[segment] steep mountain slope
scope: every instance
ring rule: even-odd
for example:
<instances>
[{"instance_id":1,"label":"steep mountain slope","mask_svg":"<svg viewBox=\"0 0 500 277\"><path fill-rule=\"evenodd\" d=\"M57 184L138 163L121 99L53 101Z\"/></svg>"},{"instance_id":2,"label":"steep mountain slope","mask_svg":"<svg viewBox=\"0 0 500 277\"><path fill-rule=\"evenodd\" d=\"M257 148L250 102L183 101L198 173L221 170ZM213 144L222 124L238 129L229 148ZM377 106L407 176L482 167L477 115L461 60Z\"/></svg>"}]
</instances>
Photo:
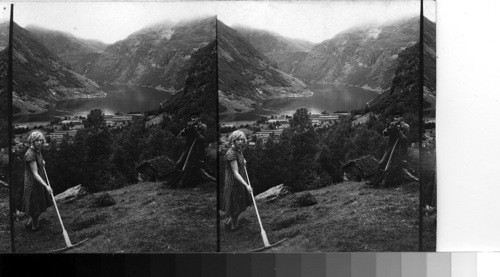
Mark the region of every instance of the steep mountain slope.
<instances>
[{"instance_id":1,"label":"steep mountain slope","mask_svg":"<svg viewBox=\"0 0 500 277\"><path fill-rule=\"evenodd\" d=\"M7 91L8 81L7 77L8 65L8 37L9 24L0 24L0 149L8 146L7 132L8 120L8 96ZM0 175L3 177L5 172L1 172L0 168ZM2 163L0 161L0 166Z\"/></svg>"},{"instance_id":2,"label":"steep mountain slope","mask_svg":"<svg viewBox=\"0 0 500 277\"><path fill-rule=\"evenodd\" d=\"M61 60L44 46L28 31L14 23L14 33L13 46L14 50L13 57L14 84L13 93L13 104L18 112L25 113L42 112L58 101L68 99L103 97L105 94L95 82L67 68Z\"/></svg>"},{"instance_id":3,"label":"steep mountain slope","mask_svg":"<svg viewBox=\"0 0 500 277\"><path fill-rule=\"evenodd\" d=\"M9 34L9 27L10 23L8 22L3 22L1 23L0 24L0 51L4 49L8 46Z\"/></svg>"},{"instance_id":4,"label":"steep mountain slope","mask_svg":"<svg viewBox=\"0 0 500 277\"><path fill-rule=\"evenodd\" d=\"M86 76L103 83L117 83L161 88L174 92L184 87L187 74L189 68L191 55L197 50L215 39L215 17L206 18L180 22L176 24L165 22L145 28L106 48L99 58L88 71Z\"/></svg>"},{"instance_id":5,"label":"steep mountain slope","mask_svg":"<svg viewBox=\"0 0 500 277\"><path fill-rule=\"evenodd\" d=\"M220 112L238 112L251 110L257 104L263 100L271 98L286 97L299 97L313 95L301 81L277 69L277 65L251 45L252 44L238 32L217 20L218 62L219 100Z\"/></svg>"},{"instance_id":6,"label":"steep mountain slope","mask_svg":"<svg viewBox=\"0 0 500 277\"><path fill-rule=\"evenodd\" d=\"M395 113L402 113L407 123L410 124L410 135L414 140L418 139L418 128L420 104L420 73L419 69L420 55L419 43L418 42L404 50L398 55L396 68L390 89L380 95L370 103L369 109L384 116L391 116ZM424 97L423 108L424 110L435 107L436 69L436 58L435 53L436 49L435 36L435 24L427 20L424 23Z\"/></svg>"},{"instance_id":7,"label":"steep mountain slope","mask_svg":"<svg viewBox=\"0 0 500 277\"><path fill-rule=\"evenodd\" d=\"M185 122L189 121L192 114L198 114L201 119L207 126L208 131L207 136L207 141L215 141L216 137L216 129L217 89L217 47L215 39L209 44L193 53L191 60L191 64L183 91L176 94L165 103L163 105L162 111L175 115L179 120Z\"/></svg>"},{"instance_id":8,"label":"steep mountain slope","mask_svg":"<svg viewBox=\"0 0 500 277\"><path fill-rule=\"evenodd\" d=\"M419 63L420 55L419 42L416 43L402 51L398 56L396 70L389 90L383 93L371 103L371 107L377 111L389 114L396 112L401 112L405 113L411 111L418 115L420 90L419 85ZM426 19L424 23L424 104L424 108L435 105L436 75L436 53L435 24Z\"/></svg>"},{"instance_id":9,"label":"steep mountain slope","mask_svg":"<svg viewBox=\"0 0 500 277\"><path fill-rule=\"evenodd\" d=\"M395 113L409 113L414 115L418 115L419 107L419 96L420 92L419 85L419 46L417 42L413 46L409 47L400 53L397 60L398 64L392 84L389 90L383 93L371 102L371 109L377 112L390 116Z\"/></svg>"},{"instance_id":10,"label":"steep mountain slope","mask_svg":"<svg viewBox=\"0 0 500 277\"><path fill-rule=\"evenodd\" d=\"M7 77L8 63L8 49L6 48L0 52L0 148L7 147L8 145L7 133L8 119L8 95L7 91L8 81Z\"/></svg>"},{"instance_id":11,"label":"steep mountain slope","mask_svg":"<svg viewBox=\"0 0 500 277\"><path fill-rule=\"evenodd\" d=\"M286 38L276 33L263 30L252 29L252 28L242 26L233 27L245 38L259 51L275 63L277 63L278 69L292 75L296 64L300 62L312 48L314 44L310 42L302 40Z\"/></svg>"},{"instance_id":12,"label":"steep mountain slope","mask_svg":"<svg viewBox=\"0 0 500 277\"><path fill-rule=\"evenodd\" d=\"M424 18L424 97L425 101L429 102L434 108L436 101L436 24L430 21L426 18Z\"/></svg>"},{"instance_id":13,"label":"steep mountain slope","mask_svg":"<svg viewBox=\"0 0 500 277\"><path fill-rule=\"evenodd\" d=\"M334 37L315 46L297 66L294 75L303 81L310 82L338 83L374 89L380 91L384 91L390 87L397 64L397 56L401 51L417 42L419 33L419 17L408 19L404 19L378 26L370 25L351 28L338 34Z\"/></svg>"},{"instance_id":14,"label":"steep mountain slope","mask_svg":"<svg viewBox=\"0 0 500 277\"><path fill-rule=\"evenodd\" d=\"M25 29L31 32L47 49L67 63L72 70L83 75L84 75L87 70L99 57L102 52L106 49L107 45L103 42L78 38L68 33L58 31L50 30L35 26L27 26Z\"/></svg>"}]
</instances>

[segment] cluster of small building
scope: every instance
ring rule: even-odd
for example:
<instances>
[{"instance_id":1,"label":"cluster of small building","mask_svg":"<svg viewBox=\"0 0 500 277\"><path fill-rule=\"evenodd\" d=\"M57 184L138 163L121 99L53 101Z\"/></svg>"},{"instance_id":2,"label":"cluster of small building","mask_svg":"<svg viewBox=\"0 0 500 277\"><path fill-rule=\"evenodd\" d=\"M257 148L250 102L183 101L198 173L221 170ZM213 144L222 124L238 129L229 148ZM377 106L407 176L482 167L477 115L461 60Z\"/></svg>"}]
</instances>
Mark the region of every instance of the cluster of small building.
<instances>
[{"instance_id":1,"label":"cluster of small building","mask_svg":"<svg viewBox=\"0 0 500 277\"><path fill-rule=\"evenodd\" d=\"M52 122L37 122L36 124L30 123L22 123L13 125L15 130L26 130L26 132L16 134L15 137L16 144L22 144L26 139L28 133L34 129L39 129L44 132L48 141L55 141L59 144L65 137L70 143L75 136L78 130L84 128L84 123L85 117L77 116L73 116L71 117L66 117L62 120L56 123ZM119 114L115 115L105 115L104 118L108 127L112 129L120 128L132 121L134 117L141 116L143 114L126 114L124 115Z\"/></svg>"},{"instance_id":2,"label":"cluster of small building","mask_svg":"<svg viewBox=\"0 0 500 277\"><path fill-rule=\"evenodd\" d=\"M281 115L275 115L269 116L264 120L262 119L251 124L236 126L236 124L227 123L220 126L223 129L229 130L234 129L247 129L251 133L247 134L249 140L249 145L255 145L256 140L261 139L265 143L272 135L275 142L279 142L279 138L283 132L284 129L290 127L291 116ZM340 117L349 115L349 113L324 113L320 114L311 114L310 117L311 123L316 127L324 127L335 123ZM221 133L221 138L226 142L231 132Z\"/></svg>"}]
</instances>

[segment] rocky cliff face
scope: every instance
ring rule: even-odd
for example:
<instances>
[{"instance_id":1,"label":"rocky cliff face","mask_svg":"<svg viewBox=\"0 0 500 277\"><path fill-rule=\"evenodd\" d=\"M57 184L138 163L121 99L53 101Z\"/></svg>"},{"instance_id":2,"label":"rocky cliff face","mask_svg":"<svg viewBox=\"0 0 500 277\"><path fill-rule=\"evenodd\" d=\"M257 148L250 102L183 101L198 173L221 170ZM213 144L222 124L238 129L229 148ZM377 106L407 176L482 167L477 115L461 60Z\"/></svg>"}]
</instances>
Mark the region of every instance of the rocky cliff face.
<instances>
[{"instance_id":1,"label":"rocky cliff face","mask_svg":"<svg viewBox=\"0 0 500 277\"><path fill-rule=\"evenodd\" d=\"M259 30L241 26L233 27L246 39L260 52L277 64L277 68L284 72L292 75L297 64L304 58L314 45L313 43L303 40L286 38L276 33L263 30Z\"/></svg>"},{"instance_id":2,"label":"rocky cliff face","mask_svg":"<svg viewBox=\"0 0 500 277\"><path fill-rule=\"evenodd\" d=\"M218 95L220 112L238 112L251 110L257 104L263 100L272 98L285 97L300 97L312 95L312 94L301 81L277 69L277 64L260 52L246 39L237 31L225 25L225 24L217 20L218 62L218 87L219 91Z\"/></svg>"},{"instance_id":3,"label":"rocky cliff face","mask_svg":"<svg viewBox=\"0 0 500 277\"><path fill-rule=\"evenodd\" d=\"M390 87L397 64L398 53L417 42L419 34L419 18L410 18L378 26L373 25L357 27L341 32L334 37L315 46L297 66L293 75L304 81L309 82L337 83L362 87L383 91Z\"/></svg>"},{"instance_id":4,"label":"rocky cliff face","mask_svg":"<svg viewBox=\"0 0 500 277\"><path fill-rule=\"evenodd\" d=\"M206 18L180 22L176 24L165 22L145 28L131 35L125 39L109 46L105 50L87 72L86 76L98 82L148 86L168 90L174 92L183 88L189 67L191 55L199 49L215 39L215 17Z\"/></svg>"},{"instance_id":5,"label":"rocky cliff face","mask_svg":"<svg viewBox=\"0 0 500 277\"><path fill-rule=\"evenodd\" d=\"M41 112L52 106L55 102L66 99L90 98L106 96L95 82L69 69L60 58L52 53L29 32L16 24L14 24L13 49L13 71L14 75L13 104L16 110L22 113L30 113Z\"/></svg>"},{"instance_id":6,"label":"rocky cliff face","mask_svg":"<svg viewBox=\"0 0 500 277\"><path fill-rule=\"evenodd\" d=\"M107 46L105 43L95 40L90 40L78 38L70 34L58 31L50 30L35 26L27 26L26 29L32 34L50 51L57 56L68 65L68 68L80 74L84 75L88 69L99 57L101 53L105 50Z\"/></svg>"}]
</instances>

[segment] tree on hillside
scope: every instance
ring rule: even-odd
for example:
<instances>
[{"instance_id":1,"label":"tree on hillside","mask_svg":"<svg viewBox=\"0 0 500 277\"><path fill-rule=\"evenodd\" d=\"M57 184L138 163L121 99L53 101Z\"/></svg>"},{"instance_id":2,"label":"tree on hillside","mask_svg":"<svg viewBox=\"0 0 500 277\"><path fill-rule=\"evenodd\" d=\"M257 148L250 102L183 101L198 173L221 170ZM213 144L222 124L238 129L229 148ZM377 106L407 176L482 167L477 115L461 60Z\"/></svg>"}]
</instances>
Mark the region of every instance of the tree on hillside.
<instances>
[{"instance_id":1,"label":"tree on hillside","mask_svg":"<svg viewBox=\"0 0 500 277\"><path fill-rule=\"evenodd\" d=\"M83 178L84 182L91 191L98 191L104 188L111 188L122 184L115 184L115 178L109 174L111 174L117 170L111 166L110 157L113 152L111 135L105 121L103 112L98 109L92 109L84 123L84 129L78 130L73 143L82 145L84 149L84 157L83 157L86 173Z\"/></svg>"},{"instance_id":2,"label":"tree on hillside","mask_svg":"<svg viewBox=\"0 0 500 277\"><path fill-rule=\"evenodd\" d=\"M79 184L86 185L84 182L85 178L89 173L88 168L85 163L85 149L83 144L77 143L70 144L65 136L59 144L55 141L51 142L48 150L43 152L46 163L47 170L53 189L56 194L62 192L71 187Z\"/></svg>"},{"instance_id":3,"label":"tree on hillside","mask_svg":"<svg viewBox=\"0 0 500 277\"><path fill-rule=\"evenodd\" d=\"M329 182L328 178L321 178L320 169L316 161L316 157L318 150L319 137L312 124L310 119L310 115L307 109L301 108L296 111L291 120L289 130L283 132L282 141L289 150L288 159L284 158L287 164L288 171L286 175L285 183L292 191L298 191L323 186Z\"/></svg>"},{"instance_id":4,"label":"tree on hillside","mask_svg":"<svg viewBox=\"0 0 500 277\"><path fill-rule=\"evenodd\" d=\"M320 153L318 159L319 163L322 167L332 179L333 182L343 182L343 172L341 168L342 161L345 161L345 157L348 149L347 148L349 144L349 136L351 135L352 129L351 123L349 119L345 118L330 128L321 140L321 144Z\"/></svg>"},{"instance_id":5,"label":"tree on hillside","mask_svg":"<svg viewBox=\"0 0 500 277\"><path fill-rule=\"evenodd\" d=\"M98 132L102 131L107 130L107 126L105 121L104 114L100 109L92 109L85 120L83 122L84 126L87 130L88 131Z\"/></svg>"},{"instance_id":6,"label":"tree on hillside","mask_svg":"<svg viewBox=\"0 0 500 277\"><path fill-rule=\"evenodd\" d=\"M376 157L380 157L383 153L385 146L385 140L381 134L374 130L370 129L365 126L361 126L354 129L350 142L351 147L346 147L347 151L346 156L346 160L358 158L362 156L368 155L372 155Z\"/></svg>"}]
</instances>

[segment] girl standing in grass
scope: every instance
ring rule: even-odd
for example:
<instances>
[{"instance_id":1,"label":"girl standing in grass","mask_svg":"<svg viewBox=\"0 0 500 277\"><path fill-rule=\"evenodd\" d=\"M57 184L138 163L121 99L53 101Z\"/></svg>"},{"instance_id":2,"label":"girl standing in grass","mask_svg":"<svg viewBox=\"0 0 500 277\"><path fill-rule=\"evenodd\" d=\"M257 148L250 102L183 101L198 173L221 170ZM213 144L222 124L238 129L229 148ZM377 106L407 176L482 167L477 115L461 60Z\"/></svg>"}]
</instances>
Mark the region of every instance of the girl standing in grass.
<instances>
[{"instance_id":1,"label":"girl standing in grass","mask_svg":"<svg viewBox=\"0 0 500 277\"><path fill-rule=\"evenodd\" d=\"M225 227L231 231L238 229L238 218L240 214L246 210L246 208L252 204L251 195L248 193L253 193L252 189L245 178L246 176L245 168L246 164L242 151L242 147L246 142L246 136L241 130L235 130L229 137L230 147L226 153L225 157L226 163L225 178L224 197L223 208L225 213L230 216L230 219L226 222Z\"/></svg>"},{"instance_id":2,"label":"girl standing in grass","mask_svg":"<svg viewBox=\"0 0 500 277\"><path fill-rule=\"evenodd\" d=\"M23 210L26 214L30 216L30 219L25 226L33 231L37 231L40 227L38 224L38 219L41 213L45 212L51 203L51 199L52 189L47 183L45 176L45 162L40 151L45 142L45 138L42 132L38 131L34 131L29 135L28 140L30 147L26 152L24 157L25 161L24 184L24 191L22 204Z\"/></svg>"}]
</instances>

